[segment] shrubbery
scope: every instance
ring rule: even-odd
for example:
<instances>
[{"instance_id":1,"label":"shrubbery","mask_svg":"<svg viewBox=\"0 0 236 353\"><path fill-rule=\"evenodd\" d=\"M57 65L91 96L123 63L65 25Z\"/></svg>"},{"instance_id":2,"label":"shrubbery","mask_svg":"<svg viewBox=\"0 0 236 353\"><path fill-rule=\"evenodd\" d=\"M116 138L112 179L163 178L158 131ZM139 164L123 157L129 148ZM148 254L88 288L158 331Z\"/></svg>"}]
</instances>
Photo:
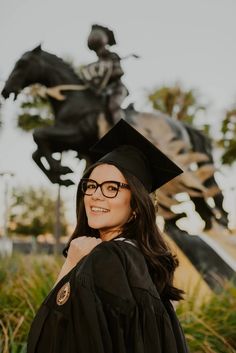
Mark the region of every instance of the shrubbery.
<instances>
[{"instance_id":1,"label":"shrubbery","mask_svg":"<svg viewBox=\"0 0 236 353\"><path fill-rule=\"evenodd\" d=\"M15 256L11 259L4 259L0 261L0 353L25 353L27 335L29 327L37 309L52 287L60 268L62 261L51 256L42 255L34 256L20 256ZM222 293L213 295L210 301L197 308L193 304L195 300L193 297L178 306L177 312L185 333L190 349L191 353L236 353L236 287L228 283Z\"/></svg>"},{"instance_id":2,"label":"shrubbery","mask_svg":"<svg viewBox=\"0 0 236 353\"><path fill-rule=\"evenodd\" d=\"M236 353L236 287L231 283L226 283L221 293L215 294L212 295L211 299L197 308L194 307L195 300L194 296L188 301L181 303L177 309L177 313L183 327L185 334L191 353Z\"/></svg>"},{"instance_id":3,"label":"shrubbery","mask_svg":"<svg viewBox=\"0 0 236 353\"><path fill-rule=\"evenodd\" d=\"M60 260L48 255L33 256L33 255L15 256L11 259L2 259L0 262L0 353L21 353L25 352L26 340L30 324L40 304L47 295L52 287L60 268Z\"/></svg>"}]
</instances>

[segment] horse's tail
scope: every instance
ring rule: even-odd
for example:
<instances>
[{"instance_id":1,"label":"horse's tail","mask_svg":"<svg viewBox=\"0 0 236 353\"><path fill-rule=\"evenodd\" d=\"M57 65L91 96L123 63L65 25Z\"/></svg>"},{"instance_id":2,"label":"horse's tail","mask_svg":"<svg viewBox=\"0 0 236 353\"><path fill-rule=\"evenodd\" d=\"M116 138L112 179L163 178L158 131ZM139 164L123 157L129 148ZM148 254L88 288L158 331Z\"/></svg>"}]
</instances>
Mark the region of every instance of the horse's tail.
<instances>
[{"instance_id":1,"label":"horse's tail","mask_svg":"<svg viewBox=\"0 0 236 353\"><path fill-rule=\"evenodd\" d=\"M192 126L188 124L184 123L184 125L189 135L191 143L193 147L194 151L195 151L206 154L208 157L209 158L208 163L214 163L212 153L212 146L211 139L203 133L197 129Z\"/></svg>"}]
</instances>

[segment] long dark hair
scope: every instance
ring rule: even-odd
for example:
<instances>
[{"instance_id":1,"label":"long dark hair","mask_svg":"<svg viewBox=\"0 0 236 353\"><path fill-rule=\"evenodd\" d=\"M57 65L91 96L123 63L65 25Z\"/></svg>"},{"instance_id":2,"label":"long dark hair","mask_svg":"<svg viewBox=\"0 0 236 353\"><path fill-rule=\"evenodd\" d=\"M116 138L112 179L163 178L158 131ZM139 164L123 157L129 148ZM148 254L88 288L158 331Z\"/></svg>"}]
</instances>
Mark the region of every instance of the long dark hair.
<instances>
[{"instance_id":1,"label":"long dark hair","mask_svg":"<svg viewBox=\"0 0 236 353\"><path fill-rule=\"evenodd\" d=\"M124 176L130 187L131 193L131 207L137 216L125 224L122 230L122 237L136 240L141 251L145 258L153 281L160 295L164 299L175 300L179 300L183 298L183 291L173 286L173 278L174 272L178 264L178 260L176 256L172 254L162 235L160 233L156 224L156 213L153 201L141 182L133 175L127 171L119 167L118 168ZM83 235L99 237L99 231L89 227L87 220L80 183L79 184L76 199L76 206L77 224L68 244L73 239ZM84 177L88 177L96 166L103 164L101 161L94 164L85 172Z\"/></svg>"}]
</instances>

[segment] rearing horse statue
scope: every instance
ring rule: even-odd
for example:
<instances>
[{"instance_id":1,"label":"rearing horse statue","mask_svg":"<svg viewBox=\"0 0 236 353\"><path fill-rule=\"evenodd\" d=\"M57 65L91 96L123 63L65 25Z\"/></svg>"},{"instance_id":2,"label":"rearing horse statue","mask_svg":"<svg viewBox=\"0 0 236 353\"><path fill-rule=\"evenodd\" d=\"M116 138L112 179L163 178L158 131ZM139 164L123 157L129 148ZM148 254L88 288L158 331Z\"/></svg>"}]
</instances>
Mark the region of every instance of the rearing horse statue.
<instances>
[{"instance_id":1,"label":"rearing horse statue","mask_svg":"<svg viewBox=\"0 0 236 353\"><path fill-rule=\"evenodd\" d=\"M62 180L61 176L73 172L68 166L61 166L61 162L52 157L53 153L69 150L77 151L79 158L84 158L89 162L91 157L88 149L105 133L111 128L111 121L106 118L106 100L104 96L98 95L91 89L87 87L74 71L71 66L58 57L43 50L40 45L34 49L25 53L16 63L14 68L9 77L2 92L3 97L7 98L13 92L16 96L24 88L36 83L43 86L51 104L55 119L54 125L35 129L33 133L33 137L38 149L33 153L33 159L52 183L68 186L74 183L70 179ZM169 183L160 190L157 195L159 212L166 219L179 218L184 215L177 215L171 210L172 206L179 203L174 195L186 191L194 203L196 210L206 223L206 228L210 228L212 218L216 218L220 223L227 225L227 215L222 206L223 196L214 178L214 169L210 144L206 137L195 129L171 118L161 113L140 113L130 107L125 110L125 119L134 127L171 158L175 160L185 172L175 180ZM210 207L207 203L208 196L214 198L215 207ZM49 168L43 163L43 157L47 161Z\"/></svg>"}]
</instances>

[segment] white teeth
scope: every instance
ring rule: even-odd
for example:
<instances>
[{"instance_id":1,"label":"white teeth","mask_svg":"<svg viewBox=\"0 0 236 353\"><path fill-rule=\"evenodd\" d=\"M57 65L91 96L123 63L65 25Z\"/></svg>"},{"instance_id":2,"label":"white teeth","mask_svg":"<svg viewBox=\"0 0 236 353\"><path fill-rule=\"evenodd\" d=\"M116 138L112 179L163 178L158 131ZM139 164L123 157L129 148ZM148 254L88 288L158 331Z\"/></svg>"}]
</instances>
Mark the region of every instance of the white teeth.
<instances>
[{"instance_id":1,"label":"white teeth","mask_svg":"<svg viewBox=\"0 0 236 353\"><path fill-rule=\"evenodd\" d=\"M97 207L91 207L91 210L95 212L108 212L109 210L103 208Z\"/></svg>"}]
</instances>

